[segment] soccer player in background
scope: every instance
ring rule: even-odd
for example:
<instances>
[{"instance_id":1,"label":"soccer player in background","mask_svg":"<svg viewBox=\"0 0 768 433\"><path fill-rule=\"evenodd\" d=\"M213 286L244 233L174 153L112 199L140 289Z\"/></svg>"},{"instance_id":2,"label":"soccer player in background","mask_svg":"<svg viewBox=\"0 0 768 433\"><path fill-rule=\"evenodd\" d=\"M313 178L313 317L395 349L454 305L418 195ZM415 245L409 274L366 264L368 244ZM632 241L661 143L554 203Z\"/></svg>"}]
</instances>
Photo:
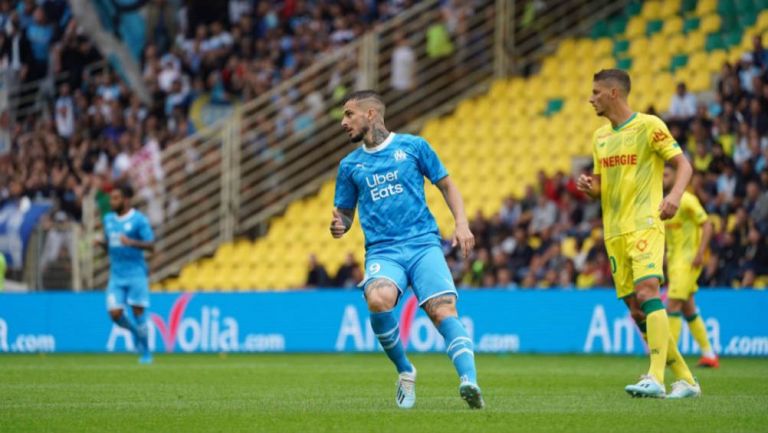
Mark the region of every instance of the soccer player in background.
<instances>
[{"instance_id":1,"label":"soccer player in background","mask_svg":"<svg viewBox=\"0 0 768 433\"><path fill-rule=\"evenodd\" d=\"M700 395L700 387L693 377L670 333L668 317L659 295L660 284L664 281L662 273L665 242L663 221L674 216L680 204L681 198L692 174L692 168L663 122L655 116L634 112L630 107L627 100L631 87L630 77L624 70L610 69L595 73L590 101L598 116L605 117L611 122L599 128L593 136L594 175L582 174L577 183L579 190L601 200L605 241L617 294L627 305L633 318L647 339L650 355L650 369L637 384L627 386L625 390L634 397L675 398L695 397ZM663 197L663 173L665 161L671 163L677 170L674 182L667 195ZM672 391L667 397L664 382L665 365L669 365L678 380L672 384Z\"/></svg>"},{"instance_id":2,"label":"soccer player in background","mask_svg":"<svg viewBox=\"0 0 768 433\"><path fill-rule=\"evenodd\" d=\"M370 313L371 326L388 357L394 364L399 375L396 392L396 402L400 408L412 408L415 402L416 370L407 357L400 339L398 323L393 311L405 289L410 285L418 301L445 340L447 351L460 377L459 393L471 408L480 409L484 404L477 381L472 340L457 314L456 303L458 295L440 245L441 239L437 224L426 203L424 189L424 177L439 188L455 219L454 246L458 245L465 258L474 246L474 237L470 231L461 195L436 154L427 141L417 136L389 132L384 125L385 106L379 95L372 91L359 91L351 94L344 105L341 125L354 143L363 144L341 160L337 175L333 215L330 230L334 238L340 238L350 229L357 206L366 243L365 276L361 284Z\"/></svg>"},{"instance_id":3,"label":"soccer player in background","mask_svg":"<svg viewBox=\"0 0 768 433\"><path fill-rule=\"evenodd\" d=\"M148 267L144 258L144 251L154 251L154 234L146 216L131 206L133 191L130 185L125 184L114 189L110 195L110 204L113 211L104 216L103 225L105 238L103 244L107 250L110 262L110 275L106 295L107 310L114 323L130 331L139 355L139 362L143 364L152 364L152 357L148 343L148 323L146 311L149 306L149 292ZM125 311L129 306L132 311L132 318Z\"/></svg>"},{"instance_id":4,"label":"soccer player in background","mask_svg":"<svg viewBox=\"0 0 768 433\"><path fill-rule=\"evenodd\" d=\"M692 335L702 351L702 356L699 362L699 366L715 368L719 366L719 361L708 339L705 325L697 310L693 295L698 291L697 281L701 273L705 255L713 230L713 226L706 212L695 195L687 191L682 194L679 208L675 216L668 220L665 225L666 235L668 284L667 304L670 326L670 332L675 342L678 342L682 325L682 317L685 317ZM675 172L670 166L664 169L664 193L668 195L674 185Z\"/></svg>"}]
</instances>

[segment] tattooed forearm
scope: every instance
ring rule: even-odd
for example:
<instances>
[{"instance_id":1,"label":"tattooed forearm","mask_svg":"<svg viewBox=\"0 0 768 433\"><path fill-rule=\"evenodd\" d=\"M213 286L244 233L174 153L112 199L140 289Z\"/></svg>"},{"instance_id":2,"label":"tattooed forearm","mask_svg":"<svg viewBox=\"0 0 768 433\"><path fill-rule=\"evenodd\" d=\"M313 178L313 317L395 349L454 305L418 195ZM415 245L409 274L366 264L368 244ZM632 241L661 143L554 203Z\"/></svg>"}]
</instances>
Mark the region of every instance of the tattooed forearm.
<instances>
[{"instance_id":1,"label":"tattooed forearm","mask_svg":"<svg viewBox=\"0 0 768 433\"><path fill-rule=\"evenodd\" d=\"M341 208L337 209L340 215L341 213L341 218L347 232L350 229L354 220L355 213L355 209L346 209Z\"/></svg>"}]
</instances>

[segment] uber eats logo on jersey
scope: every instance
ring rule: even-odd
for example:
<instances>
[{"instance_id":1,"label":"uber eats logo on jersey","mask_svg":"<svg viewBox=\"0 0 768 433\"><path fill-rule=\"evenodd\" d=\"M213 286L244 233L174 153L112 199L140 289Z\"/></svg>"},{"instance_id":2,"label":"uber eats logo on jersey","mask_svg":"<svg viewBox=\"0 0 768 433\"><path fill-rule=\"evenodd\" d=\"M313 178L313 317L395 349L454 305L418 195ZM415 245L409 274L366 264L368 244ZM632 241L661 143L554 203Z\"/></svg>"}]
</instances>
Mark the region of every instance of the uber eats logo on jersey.
<instances>
[{"instance_id":1,"label":"uber eats logo on jersey","mask_svg":"<svg viewBox=\"0 0 768 433\"><path fill-rule=\"evenodd\" d=\"M373 201L377 201L394 195L403 193L404 190L401 184L393 182L398 181L398 169L384 174L374 174L366 177L366 184L370 189L370 193Z\"/></svg>"}]
</instances>

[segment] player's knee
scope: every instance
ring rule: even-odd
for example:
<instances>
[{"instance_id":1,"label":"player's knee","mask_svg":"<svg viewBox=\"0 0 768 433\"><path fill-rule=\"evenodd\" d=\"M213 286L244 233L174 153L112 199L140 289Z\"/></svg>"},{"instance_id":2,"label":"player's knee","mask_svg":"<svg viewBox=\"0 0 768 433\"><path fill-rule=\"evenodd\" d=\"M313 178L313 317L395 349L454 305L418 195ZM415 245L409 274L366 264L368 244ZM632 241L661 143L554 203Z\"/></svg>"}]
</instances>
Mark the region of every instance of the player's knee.
<instances>
[{"instance_id":1,"label":"player's knee","mask_svg":"<svg viewBox=\"0 0 768 433\"><path fill-rule=\"evenodd\" d=\"M639 325L639 324L643 323L646 319L646 316L642 309L632 309L631 311L630 309L630 314L635 323Z\"/></svg>"},{"instance_id":2,"label":"player's knee","mask_svg":"<svg viewBox=\"0 0 768 433\"><path fill-rule=\"evenodd\" d=\"M638 301L641 305L645 302L651 299L659 297L659 283L658 279L654 278L649 278L651 279L644 280L640 282L635 285L635 291Z\"/></svg>"},{"instance_id":3,"label":"player's knee","mask_svg":"<svg viewBox=\"0 0 768 433\"><path fill-rule=\"evenodd\" d=\"M435 326L439 326L445 318L453 317L457 317L456 302L456 297L453 295L444 295L427 301L424 305L424 309L427 314Z\"/></svg>"},{"instance_id":4,"label":"player's knee","mask_svg":"<svg viewBox=\"0 0 768 433\"><path fill-rule=\"evenodd\" d=\"M377 279L368 285L365 290L366 299L369 311L374 312L383 312L393 309L397 301L398 293L397 287L392 282L385 279Z\"/></svg>"},{"instance_id":5,"label":"player's knee","mask_svg":"<svg viewBox=\"0 0 768 433\"><path fill-rule=\"evenodd\" d=\"M108 312L112 321L115 322L119 321L123 313L121 309L113 309Z\"/></svg>"},{"instance_id":6,"label":"player's knee","mask_svg":"<svg viewBox=\"0 0 768 433\"><path fill-rule=\"evenodd\" d=\"M683 301L676 299L668 299L667 311L675 313L680 312L683 308Z\"/></svg>"},{"instance_id":7,"label":"player's knee","mask_svg":"<svg viewBox=\"0 0 768 433\"><path fill-rule=\"evenodd\" d=\"M682 310L684 315L687 317L693 316L697 311L695 303L695 302L692 295L682 306Z\"/></svg>"},{"instance_id":8,"label":"player's knee","mask_svg":"<svg viewBox=\"0 0 768 433\"><path fill-rule=\"evenodd\" d=\"M133 306L132 309L134 317L139 318L144 314L144 309L143 307L139 307Z\"/></svg>"}]
</instances>

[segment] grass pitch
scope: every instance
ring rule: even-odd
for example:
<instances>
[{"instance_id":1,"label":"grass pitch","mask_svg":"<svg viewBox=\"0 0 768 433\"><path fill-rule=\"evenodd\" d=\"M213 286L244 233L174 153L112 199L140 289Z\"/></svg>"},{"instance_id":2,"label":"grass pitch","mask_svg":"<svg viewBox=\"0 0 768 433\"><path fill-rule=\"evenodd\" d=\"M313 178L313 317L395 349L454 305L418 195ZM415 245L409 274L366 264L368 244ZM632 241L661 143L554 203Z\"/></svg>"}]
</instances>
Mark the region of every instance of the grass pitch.
<instances>
[{"instance_id":1,"label":"grass pitch","mask_svg":"<svg viewBox=\"0 0 768 433\"><path fill-rule=\"evenodd\" d=\"M159 355L152 366L138 366L135 355L0 355L0 432L419 432L645 432L768 432L768 362L764 359L723 359L720 370L695 370L705 393L699 400L673 401L632 399L624 393L623 386L635 380L647 367L646 358L589 356L479 355L477 361L487 409L471 412L458 396L456 375L445 355L411 355L419 371L416 407L409 411L397 410L394 400L396 374L384 355Z\"/></svg>"}]
</instances>

